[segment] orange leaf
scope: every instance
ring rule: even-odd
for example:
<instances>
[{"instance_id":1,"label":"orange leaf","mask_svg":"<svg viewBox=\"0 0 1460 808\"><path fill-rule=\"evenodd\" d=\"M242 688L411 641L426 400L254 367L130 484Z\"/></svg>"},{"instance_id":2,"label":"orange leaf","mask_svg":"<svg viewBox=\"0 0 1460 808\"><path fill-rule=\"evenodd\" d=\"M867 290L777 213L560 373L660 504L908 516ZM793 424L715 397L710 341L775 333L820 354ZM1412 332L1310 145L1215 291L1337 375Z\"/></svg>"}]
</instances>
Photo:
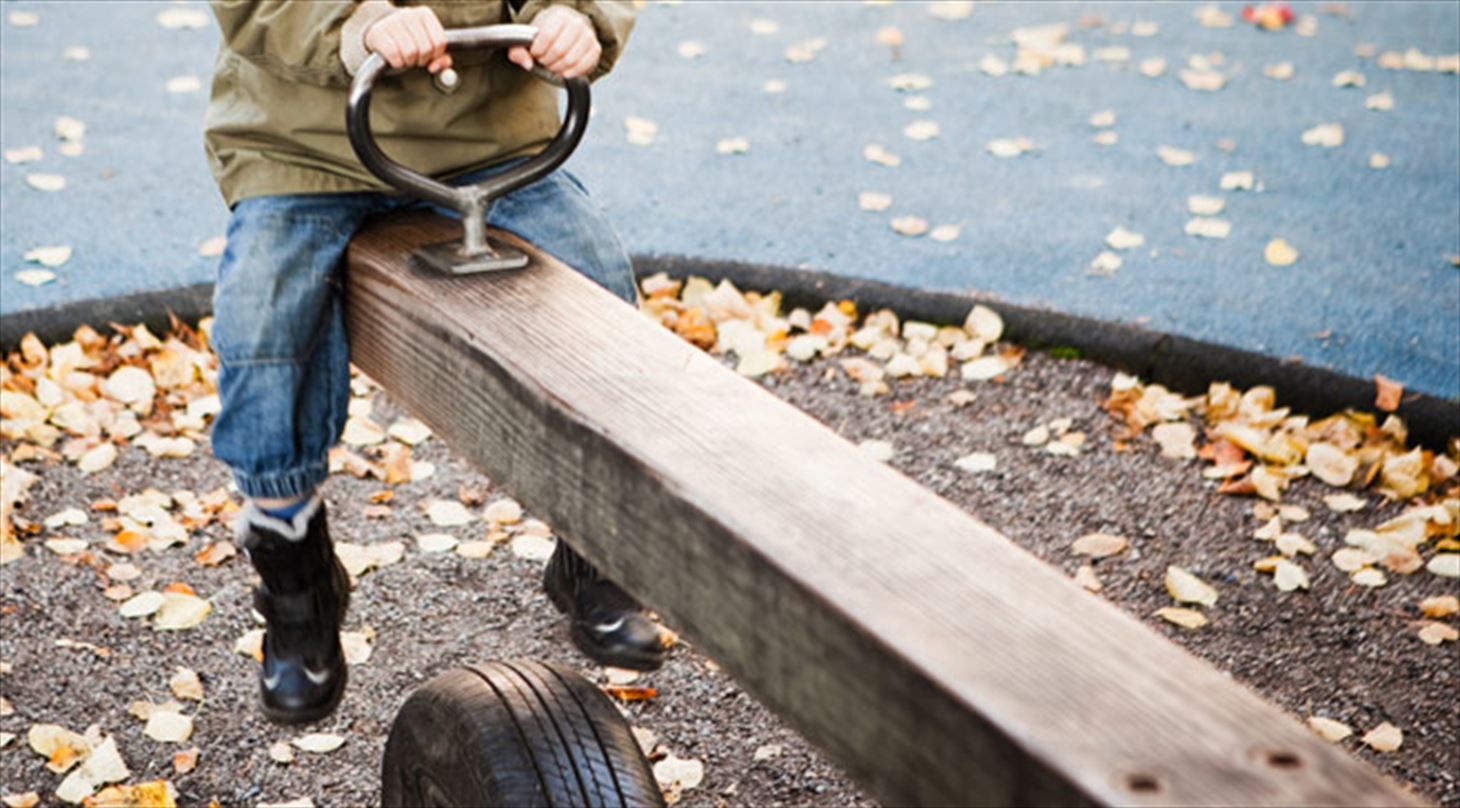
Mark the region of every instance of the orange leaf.
<instances>
[{"instance_id":1,"label":"orange leaf","mask_svg":"<svg viewBox=\"0 0 1460 808\"><path fill-rule=\"evenodd\" d=\"M149 539L148 535L140 531L134 530L123 530L113 538L116 544L128 553L137 553L147 546Z\"/></svg>"},{"instance_id":2,"label":"orange leaf","mask_svg":"<svg viewBox=\"0 0 1460 808\"><path fill-rule=\"evenodd\" d=\"M111 512L117 510L118 506L116 500L106 499L102 499L91 503L90 508L95 511L102 512Z\"/></svg>"},{"instance_id":3,"label":"orange leaf","mask_svg":"<svg viewBox=\"0 0 1460 808\"><path fill-rule=\"evenodd\" d=\"M171 593L192 595L196 595L195 590L189 585L183 582L173 582L166 586L163 591L165 593Z\"/></svg>"},{"instance_id":4,"label":"orange leaf","mask_svg":"<svg viewBox=\"0 0 1460 808\"><path fill-rule=\"evenodd\" d=\"M1403 384L1377 373L1374 375L1377 391L1375 406L1380 410L1386 412L1394 412L1400 404L1404 388Z\"/></svg>"},{"instance_id":5,"label":"orange leaf","mask_svg":"<svg viewBox=\"0 0 1460 808\"><path fill-rule=\"evenodd\" d=\"M185 774L192 771L197 766L200 750L195 747L184 751L177 752L173 757L173 761L174 771L179 774Z\"/></svg>"},{"instance_id":6,"label":"orange leaf","mask_svg":"<svg viewBox=\"0 0 1460 808\"><path fill-rule=\"evenodd\" d=\"M657 690L651 687L624 685L603 685L602 690L610 696L625 702L644 701L657 697Z\"/></svg>"},{"instance_id":7,"label":"orange leaf","mask_svg":"<svg viewBox=\"0 0 1460 808\"><path fill-rule=\"evenodd\" d=\"M383 489L373 493L368 497L368 501L374 504L383 504L389 502L393 499L395 493L393 489Z\"/></svg>"},{"instance_id":8,"label":"orange leaf","mask_svg":"<svg viewBox=\"0 0 1460 808\"><path fill-rule=\"evenodd\" d=\"M218 565L235 556L237 552L236 547L230 542L222 541L209 544L193 556L199 564L210 567Z\"/></svg>"}]
</instances>

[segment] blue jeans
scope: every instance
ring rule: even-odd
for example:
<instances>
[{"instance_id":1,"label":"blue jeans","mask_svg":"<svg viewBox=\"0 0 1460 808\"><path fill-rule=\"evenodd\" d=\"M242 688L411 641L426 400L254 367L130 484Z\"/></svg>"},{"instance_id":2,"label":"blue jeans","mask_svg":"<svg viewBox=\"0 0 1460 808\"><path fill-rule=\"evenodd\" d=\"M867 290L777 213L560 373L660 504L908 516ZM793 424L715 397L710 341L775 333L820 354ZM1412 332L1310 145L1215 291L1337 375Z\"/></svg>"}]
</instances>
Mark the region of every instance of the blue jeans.
<instances>
[{"instance_id":1,"label":"blue jeans","mask_svg":"<svg viewBox=\"0 0 1460 808\"><path fill-rule=\"evenodd\" d=\"M213 453L231 467L240 490L250 498L295 498L312 492L327 477L327 454L344 429L349 398L349 354L344 318L344 253L348 242L369 216L405 209L435 206L382 193L295 194L249 198L234 205L214 293L212 343L220 361L218 383L222 406L212 430ZM574 268L627 302L636 300L631 264L613 228L576 178L561 170L496 201L486 217L490 225L517 235ZM472 182L500 167L463 179Z\"/></svg>"}]
</instances>

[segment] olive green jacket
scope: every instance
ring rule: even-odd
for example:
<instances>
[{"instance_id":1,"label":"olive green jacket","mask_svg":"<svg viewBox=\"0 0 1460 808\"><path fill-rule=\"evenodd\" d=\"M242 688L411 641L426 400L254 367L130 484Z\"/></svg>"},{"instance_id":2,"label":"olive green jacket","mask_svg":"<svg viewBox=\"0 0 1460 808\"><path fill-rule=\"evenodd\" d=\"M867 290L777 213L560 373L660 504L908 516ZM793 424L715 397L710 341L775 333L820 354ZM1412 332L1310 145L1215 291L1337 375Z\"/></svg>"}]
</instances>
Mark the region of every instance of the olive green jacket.
<instances>
[{"instance_id":1,"label":"olive green jacket","mask_svg":"<svg viewBox=\"0 0 1460 808\"><path fill-rule=\"evenodd\" d=\"M350 78L368 56L363 34L393 8L386 0L215 0L212 5L222 32L205 123L205 147L212 172L228 205L253 196L387 189L356 158L346 135L345 114ZM442 91L424 69L383 76L376 86L372 106L372 128L383 150L397 161L429 175L451 177L541 149L559 127L557 90L506 60L504 52L456 51L452 62L461 79L452 91ZM527 0L518 11L503 0L417 3L413 0L396 0L396 5L423 4L433 8L446 29L511 22L526 23L550 3L546 0ZM579 0L567 3L590 18L603 50L592 79L605 74L619 58L633 25L633 4L627 0Z\"/></svg>"}]
</instances>

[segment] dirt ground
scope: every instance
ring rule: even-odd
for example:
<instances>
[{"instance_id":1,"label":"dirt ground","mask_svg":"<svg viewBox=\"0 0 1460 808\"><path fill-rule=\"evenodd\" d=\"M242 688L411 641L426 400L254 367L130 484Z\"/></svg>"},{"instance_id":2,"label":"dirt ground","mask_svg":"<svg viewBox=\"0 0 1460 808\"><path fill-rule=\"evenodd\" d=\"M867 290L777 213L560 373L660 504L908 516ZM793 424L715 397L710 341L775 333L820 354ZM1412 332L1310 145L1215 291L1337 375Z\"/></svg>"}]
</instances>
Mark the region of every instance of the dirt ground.
<instances>
[{"instance_id":1,"label":"dirt ground","mask_svg":"<svg viewBox=\"0 0 1460 808\"><path fill-rule=\"evenodd\" d=\"M1356 514L1330 514L1319 498L1333 490L1300 480L1284 498L1312 511L1302 531L1320 547L1308 592L1278 593L1269 577L1255 572L1253 499L1218 495L1193 462L1164 459L1146 438L1124 453L1112 450L1112 419L1099 408L1113 372L1090 363L1031 353L1004 383L967 384L953 379L897 382L891 397L862 398L846 378L825 379L832 362L816 362L761 380L767 388L829 424L849 440L885 439L895 445L891 464L991 524L1056 567L1072 574L1079 565L1068 544L1094 530L1128 536L1134 551L1095 563L1106 596L1300 718L1321 715L1348 723L1358 731L1341 745L1442 805L1460 806L1460 712L1455 711L1457 644L1424 645L1415 636L1416 604L1425 596L1456 592L1454 583L1431 575L1394 576L1379 590L1356 587L1326 560L1350 527L1368 526L1399 511L1370 495L1371 508ZM207 569L191 558L204 543L229 538L217 524L182 548L140 554L137 592L184 580L213 603L214 611L199 627L169 634L121 617L88 567L69 564L32 539L23 558L0 571L0 658L11 665L0 686L14 713L0 716L0 730L19 736L0 751L0 794L36 790L48 799L60 780L25 743L32 723L57 723L78 732L94 722L116 738L135 780L161 776L175 783L181 804L253 805L308 796L319 806L364 806L378 800L378 767L392 715L414 686L453 666L482 659L527 657L558 661L601 680L603 672L575 653L539 586L541 563L517 557L504 545L483 560L420 552L409 537L436 531L416 504L485 482L434 439L416 448L415 458L437 464L435 476L399 486L389 517L366 518L363 508L382 484L336 474L326 489L335 537L360 544L406 540L405 559L361 577L346 628L376 631L372 657L351 671L350 690L338 714L310 730L340 733L347 743L327 755L302 752L288 765L270 760L268 746L301 733L267 724L254 708L254 662L232 650L236 638L254 626L248 605L252 574L241 557ZM685 805L871 805L871 798L705 659L682 647L664 670L635 681L658 689L658 697L626 706L633 725L650 729L675 756L704 761L705 781L682 796ZM36 521L61 509L152 488L205 492L227 483L226 472L204 449L187 459L158 461L129 446L111 469L87 477L69 465L24 464L41 477L21 515ZM178 664L200 671L206 694L189 743L165 744L148 738L126 708L135 699L170 699L167 680ZM1161 582L1167 564L1180 564L1222 589L1209 626L1192 632L1149 616L1171 602ZM1021 444L1020 436L1039 424L1065 416L1090 439L1080 455L1064 458ZM1404 729L1404 746L1386 755L1367 750L1356 738L1383 720ZM992 473L969 474L952 463L972 451L992 452L999 462ZM173 774L172 753L195 744L202 752L195 771ZM107 536L95 519L64 534L98 544ZM977 393L974 402L956 408L945 397L965 385ZM58 638L94 643L108 654L55 645ZM386 424L397 411L381 399L377 419ZM511 493L507 480L492 496Z\"/></svg>"}]
</instances>

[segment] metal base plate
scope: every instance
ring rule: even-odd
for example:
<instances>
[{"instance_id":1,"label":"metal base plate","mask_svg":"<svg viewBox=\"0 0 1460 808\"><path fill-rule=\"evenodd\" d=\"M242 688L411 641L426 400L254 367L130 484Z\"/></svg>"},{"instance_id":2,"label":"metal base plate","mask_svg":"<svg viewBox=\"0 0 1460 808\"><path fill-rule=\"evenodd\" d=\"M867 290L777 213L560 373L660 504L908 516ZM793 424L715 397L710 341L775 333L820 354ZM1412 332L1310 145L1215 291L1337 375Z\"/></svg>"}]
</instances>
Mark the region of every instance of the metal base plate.
<instances>
[{"instance_id":1,"label":"metal base plate","mask_svg":"<svg viewBox=\"0 0 1460 808\"><path fill-rule=\"evenodd\" d=\"M529 265L529 257L521 251L490 238L488 242L489 251L479 255L467 255L463 253L461 240L455 240L429 244L418 248L413 254L414 259L421 265L435 272L452 275L464 275L522 269Z\"/></svg>"}]
</instances>

